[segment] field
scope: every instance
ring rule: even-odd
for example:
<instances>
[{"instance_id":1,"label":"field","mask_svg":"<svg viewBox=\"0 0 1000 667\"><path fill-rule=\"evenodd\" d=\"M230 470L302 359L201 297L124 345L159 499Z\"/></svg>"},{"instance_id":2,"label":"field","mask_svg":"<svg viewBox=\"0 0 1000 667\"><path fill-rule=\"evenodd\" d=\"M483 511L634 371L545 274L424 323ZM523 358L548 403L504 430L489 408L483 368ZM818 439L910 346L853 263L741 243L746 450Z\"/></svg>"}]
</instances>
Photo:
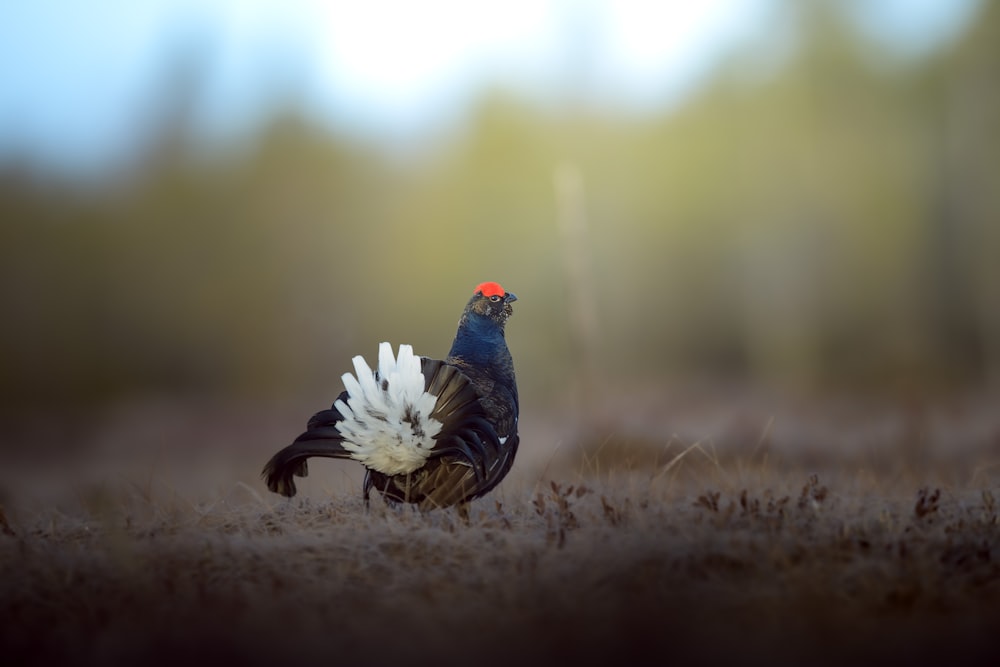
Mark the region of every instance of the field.
<instances>
[{"instance_id":1,"label":"field","mask_svg":"<svg viewBox=\"0 0 1000 667\"><path fill-rule=\"evenodd\" d=\"M43 444L59 440L60 430L34 432L22 423L13 433L40 441L32 456L7 456L0 489L0 645L6 664L181 664L185 661L272 664L321 660L327 664L567 664L633 660L678 664L743 663L986 663L1000 645L1000 419L991 409L996 397L913 404L810 403L764 413L764 404L744 398L674 406L664 415L657 399L587 430L568 415L525 416L523 449L511 477L493 494L473 505L467 521L451 510L423 515L374 501L367 511L359 497L360 472L348 463L318 461L291 502L267 493L257 476L262 461L299 426L301 409L251 410L242 405L131 405L79 429L89 446L76 455Z\"/></svg>"}]
</instances>

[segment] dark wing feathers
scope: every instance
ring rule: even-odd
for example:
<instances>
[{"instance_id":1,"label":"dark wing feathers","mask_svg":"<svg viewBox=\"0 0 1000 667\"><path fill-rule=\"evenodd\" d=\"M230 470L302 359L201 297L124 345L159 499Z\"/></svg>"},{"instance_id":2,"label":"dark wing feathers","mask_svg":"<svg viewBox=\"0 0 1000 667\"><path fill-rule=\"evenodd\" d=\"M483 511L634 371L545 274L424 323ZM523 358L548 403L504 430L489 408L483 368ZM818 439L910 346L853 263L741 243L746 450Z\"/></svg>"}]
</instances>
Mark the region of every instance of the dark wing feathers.
<instances>
[{"instance_id":1,"label":"dark wing feathers","mask_svg":"<svg viewBox=\"0 0 1000 667\"><path fill-rule=\"evenodd\" d=\"M507 457L508 447L501 444L484 405L483 395L461 368L443 361L422 358L422 370L425 376L425 390L439 397L430 416L442 423L442 429L436 437L436 444L426 465L408 475L388 476L373 470L368 471L365 484L365 495L373 488L391 502L418 503L421 509L444 507L468 501L485 493L496 485L509 465L497 463Z\"/></svg>"},{"instance_id":2,"label":"dark wing feathers","mask_svg":"<svg viewBox=\"0 0 1000 667\"><path fill-rule=\"evenodd\" d=\"M484 415L485 413L479 402L480 394L469 380L459 369L440 360L422 358L422 372L425 378L425 391L438 397L430 417L445 424L461 416Z\"/></svg>"}]
</instances>

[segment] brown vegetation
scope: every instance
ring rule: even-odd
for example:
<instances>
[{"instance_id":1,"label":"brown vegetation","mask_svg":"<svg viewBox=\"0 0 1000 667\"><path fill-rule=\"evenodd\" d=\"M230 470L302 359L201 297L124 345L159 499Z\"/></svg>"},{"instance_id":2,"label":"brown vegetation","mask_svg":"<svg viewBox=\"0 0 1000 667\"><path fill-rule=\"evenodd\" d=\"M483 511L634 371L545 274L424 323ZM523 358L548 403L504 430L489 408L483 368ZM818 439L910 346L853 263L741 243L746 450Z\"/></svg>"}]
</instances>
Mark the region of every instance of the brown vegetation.
<instances>
[{"instance_id":1,"label":"brown vegetation","mask_svg":"<svg viewBox=\"0 0 1000 667\"><path fill-rule=\"evenodd\" d=\"M461 661L482 664L592 662L644 657L656 662L789 661L823 664L886 661L913 663L981 658L998 647L995 633L1000 602L1000 478L989 448L974 459L943 456L919 469L901 464L881 471L838 464L835 455L811 471L778 451L764 456L752 440L742 456L707 443L675 443L633 465L620 458L630 445L620 440L606 443L600 453L572 449L541 462L529 452L498 492L474 504L467 522L454 510L425 513L360 502L356 471L344 462L315 467L299 498L287 501L266 493L255 477L258 456L232 456L186 469L187 451L172 464L147 461L149 473L105 471L88 482L79 469L34 495L10 484L0 518L0 637L5 653L27 663L175 663L179 660L223 660L254 664L316 658L347 664L436 664ZM541 431L528 423L528 437Z\"/></svg>"}]
</instances>

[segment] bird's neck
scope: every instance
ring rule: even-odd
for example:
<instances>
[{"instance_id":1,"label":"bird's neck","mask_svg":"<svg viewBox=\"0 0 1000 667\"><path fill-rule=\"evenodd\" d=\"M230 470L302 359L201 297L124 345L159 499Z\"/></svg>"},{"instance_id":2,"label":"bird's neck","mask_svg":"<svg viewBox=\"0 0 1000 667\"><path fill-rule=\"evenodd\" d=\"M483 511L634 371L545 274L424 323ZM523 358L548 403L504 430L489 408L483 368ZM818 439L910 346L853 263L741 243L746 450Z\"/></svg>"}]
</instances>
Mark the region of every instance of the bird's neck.
<instances>
[{"instance_id":1,"label":"bird's neck","mask_svg":"<svg viewBox=\"0 0 1000 667\"><path fill-rule=\"evenodd\" d=\"M491 364L510 359L510 354L506 344L502 327L492 320L480 314L470 312L463 314L449 355L450 360L458 358L470 364L481 365Z\"/></svg>"}]
</instances>

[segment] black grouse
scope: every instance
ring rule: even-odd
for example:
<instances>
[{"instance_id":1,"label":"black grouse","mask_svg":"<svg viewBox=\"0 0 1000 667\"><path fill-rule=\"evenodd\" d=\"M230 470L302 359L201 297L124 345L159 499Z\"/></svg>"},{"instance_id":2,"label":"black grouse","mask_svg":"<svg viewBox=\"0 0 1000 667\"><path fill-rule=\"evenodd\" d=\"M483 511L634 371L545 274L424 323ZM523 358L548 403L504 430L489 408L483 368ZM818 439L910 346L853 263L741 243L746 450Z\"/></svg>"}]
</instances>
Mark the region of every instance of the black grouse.
<instances>
[{"instance_id":1,"label":"black grouse","mask_svg":"<svg viewBox=\"0 0 1000 667\"><path fill-rule=\"evenodd\" d=\"M318 412L308 421L307 430L269 460L262 473L269 490L290 497L297 493L293 477L307 475L308 457L349 458L360 462L367 468L363 491L366 503L373 488L391 503L414 503L422 510L467 503L493 489L510 470L519 444L517 429L519 406L513 364L503 333L516 296L493 281L478 285L461 315L453 344L445 361L415 356L410 345L401 345L395 359L389 342L380 344L378 367L374 372L360 355L353 358L356 375L343 374L345 389L329 409Z\"/></svg>"}]
</instances>

